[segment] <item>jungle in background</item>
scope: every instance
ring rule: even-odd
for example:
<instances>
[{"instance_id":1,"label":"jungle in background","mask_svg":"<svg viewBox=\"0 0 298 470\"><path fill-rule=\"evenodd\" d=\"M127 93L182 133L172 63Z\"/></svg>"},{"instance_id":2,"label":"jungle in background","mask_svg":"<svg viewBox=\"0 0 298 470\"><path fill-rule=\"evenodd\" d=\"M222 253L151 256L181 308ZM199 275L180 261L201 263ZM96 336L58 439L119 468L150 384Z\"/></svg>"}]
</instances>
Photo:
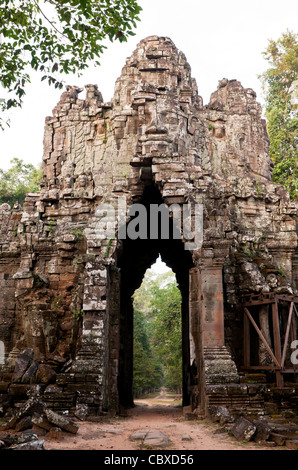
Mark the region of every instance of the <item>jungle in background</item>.
<instances>
[{"instance_id":1,"label":"jungle in background","mask_svg":"<svg viewBox=\"0 0 298 470\"><path fill-rule=\"evenodd\" d=\"M133 389L135 397L148 392L164 387L177 392L181 392L182 382L182 341L181 318L181 295L174 273L170 271L160 274L156 274L148 268L145 274L142 285L134 294L134 374Z\"/></svg>"}]
</instances>

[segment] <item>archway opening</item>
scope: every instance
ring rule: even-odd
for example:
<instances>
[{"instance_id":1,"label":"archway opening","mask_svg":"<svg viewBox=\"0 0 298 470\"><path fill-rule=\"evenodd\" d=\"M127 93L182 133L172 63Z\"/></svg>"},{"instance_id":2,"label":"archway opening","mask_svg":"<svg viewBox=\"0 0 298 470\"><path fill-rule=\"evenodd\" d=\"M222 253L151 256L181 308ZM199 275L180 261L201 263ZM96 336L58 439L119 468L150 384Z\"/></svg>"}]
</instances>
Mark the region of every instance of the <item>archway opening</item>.
<instances>
[{"instance_id":1,"label":"archway opening","mask_svg":"<svg viewBox=\"0 0 298 470\"><path fill-rule=\"evenodd\" d=\"M181 307L181 295L174 272L164 264L159 257L156 263L145 273L141 286L135 292L133 296L134 318L133 371L133 392L135 400L159 392L164 400L166 396L180 402L182 391L182 330Z\"/></svg>"},{"instance_id":2,"label":"archway opening","mask_svg":"<svg viewBox=\"0 0 298 470\"><path fill-rule=\"evenodd\" d=\"M190 397L192 380L190 362L189 308L189 272L193 265L191 252L185 249L184 243L177 235L173 236L175 228L172 219L170 219L169 238L162 238L160 232L156 238L128 238L121 240L121 246L118 251L117 265L120 270L119 356L118 371L118 388L119 404L124 407L134 407L133 390L133 303L133 294L141 285L145 272L160 256L162 261L174 272L181 295L181 323L182 345L182 404L187 407L190 403ZM162 204L162 198L156 186L153 184L145 188L141 203L148 209L151 204ZM146 212L150 218L150 209ZM150 219L146 225L150 228Z\"/></svg>"}]
</instances>

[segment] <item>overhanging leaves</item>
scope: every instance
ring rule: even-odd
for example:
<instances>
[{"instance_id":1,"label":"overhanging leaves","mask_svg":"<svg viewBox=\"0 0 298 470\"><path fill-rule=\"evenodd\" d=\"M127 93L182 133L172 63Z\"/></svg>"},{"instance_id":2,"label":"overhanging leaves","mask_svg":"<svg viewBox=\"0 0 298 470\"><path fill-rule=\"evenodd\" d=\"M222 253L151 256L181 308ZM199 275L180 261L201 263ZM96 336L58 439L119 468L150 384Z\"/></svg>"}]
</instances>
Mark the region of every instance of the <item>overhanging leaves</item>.
<instances>
[{"instance_id":1,"label":"overhanging leaves","mask_svg":"<svg viewBox=\"0 0 298 470\"><path fill-rule=\"evenodd\" d=\"M92 60L94 64L99 65L99 58L105 48L104 42L107 38L111 41L118 40L122 42L127 40L133 33L131 28L135 28L141 8L135 0L61 0L57 1L53 0L0 0L0 82L3 88L12 96L8 99L1 100L1 110L21 106L26 84L30 82L29 68L43 73L42 79L47 78L49 83L61 88L63 84L56 74L81 73Z\"/></svg>"},{"instance_id":2,"label":"overhanging leaves","mask_svg":"<svg viewBox=\"0 0 298 470\"><path fill-rule=\"evenodd\" d=\"M288 31L276 41L270 40L268 47L264 53L264 57L268 60L270 66L261 76L265 93L265 107L270 145L269 154L274 163L273 180L283 185L289 191L291 198L298 200L298 107L292 98L298 84L298 36Z\"/></svg>"}]
</instances>

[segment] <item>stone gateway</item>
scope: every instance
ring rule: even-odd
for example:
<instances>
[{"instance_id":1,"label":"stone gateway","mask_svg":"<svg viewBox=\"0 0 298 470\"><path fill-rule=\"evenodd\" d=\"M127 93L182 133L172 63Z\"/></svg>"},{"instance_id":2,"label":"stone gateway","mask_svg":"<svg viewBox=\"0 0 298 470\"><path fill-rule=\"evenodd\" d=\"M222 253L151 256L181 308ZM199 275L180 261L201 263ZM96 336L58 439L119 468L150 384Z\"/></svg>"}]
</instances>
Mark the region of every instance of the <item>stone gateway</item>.
<instances>
[{"instance_id":1,"label":"stone gateway","mask_svg":"<svg viewBox=\"0 0 298 470\"><path fill-rule=\"evenodd\" d=\"M87 85L85 99L80 99L81 88L67 86L51 117L46 117L44 137L43 179L39 193L28 193L23 209L3 204L0 208L0 338L1 350L0 373L0 407L3 413L37 390L47 405L58 411L98 415L132 406L133 311L132 296L141 283L146 269L160 256L175 273L182 294L183 404L195 412L206 414L211 406L222 405L236 412L261 412L269 401L278 408L282 403L297 411L296 370L290 360L290 343L297 339L298 263L297 238L297 203L290 201L287 190L271 181L273 164L268 155L269 142L261 108L252 89L245 88L236 80L221 79L207 106L203 104L186 58L167 37L151 36L141 41L123 68L111 102L104 102L97 85ZM185 250L186 236L182 229L179 237L125 238L118 236L121 226L116 227L115 236L102 237L99 209L105 203L118 216L120 197L129 209L136 203L148 208L153 204L175 205L180 211L186 204L203 207L202 246ZM132 216L126 215L121 224L129 224ZM191 212L189 216L191 225L195 214ZM288 393L286 401L280 398Z\"/></svg>"}]
</instances>

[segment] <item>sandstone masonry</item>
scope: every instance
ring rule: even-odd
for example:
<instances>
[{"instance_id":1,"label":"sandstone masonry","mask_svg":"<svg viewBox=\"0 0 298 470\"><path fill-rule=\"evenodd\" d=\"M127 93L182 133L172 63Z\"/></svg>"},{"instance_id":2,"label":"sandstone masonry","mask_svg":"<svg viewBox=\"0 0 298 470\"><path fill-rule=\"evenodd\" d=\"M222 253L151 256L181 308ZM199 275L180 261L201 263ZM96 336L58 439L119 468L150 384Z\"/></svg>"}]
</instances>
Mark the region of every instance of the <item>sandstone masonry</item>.
<instances>
[{"instance_id":1,"label":"sandstone masonry","mask_svg":"<svg viewBox=\"0 0 298 470\"><path fill-rule=\"evenodd\" d=\"M270 378L266 376L265 385L243 385L243 295L268 293L298 296L297 207L283 187L271 181L273 165L268 155L269 142L261 108L253 90L244 88L239 81L222 79L207 105L203 104L186 58L167 37L151 36L142 41L126 63L116 83L112 102L105 102L96 85L86 85L86 99L80 99L81 89L69 85L45 124L43 166L43 180L39 193L28 193L23 209L16 204L12 209L6 203L0 207L0 339L5 353L0 373L0 393L3 412L26 397L30 388L37 388L48 404L59 410L84 408L87 413L98 414L132 404L132 310L131 295L140 284L145 271L160 254L176 274L182 292L184 404L205 413L209 403L230 404L233 410L254 405L259 410L265 406L264 389ZM203 247L190 251L183 250L184 234L179 241L141 243L118 239L102 240L98 235L98 206L104 203L112 205L117 213L119 195L125 197L128 208L134 203L197 204L203 204L204 231ZM23 374L14 375L17 357L26 350L33 352ZM266 310L260 317L262 330L270 342L270 315ZM272 365L265 353L261 351L260 364ZM262 347L255 339L256 352Z\"/></svg>"}]
</instances>

